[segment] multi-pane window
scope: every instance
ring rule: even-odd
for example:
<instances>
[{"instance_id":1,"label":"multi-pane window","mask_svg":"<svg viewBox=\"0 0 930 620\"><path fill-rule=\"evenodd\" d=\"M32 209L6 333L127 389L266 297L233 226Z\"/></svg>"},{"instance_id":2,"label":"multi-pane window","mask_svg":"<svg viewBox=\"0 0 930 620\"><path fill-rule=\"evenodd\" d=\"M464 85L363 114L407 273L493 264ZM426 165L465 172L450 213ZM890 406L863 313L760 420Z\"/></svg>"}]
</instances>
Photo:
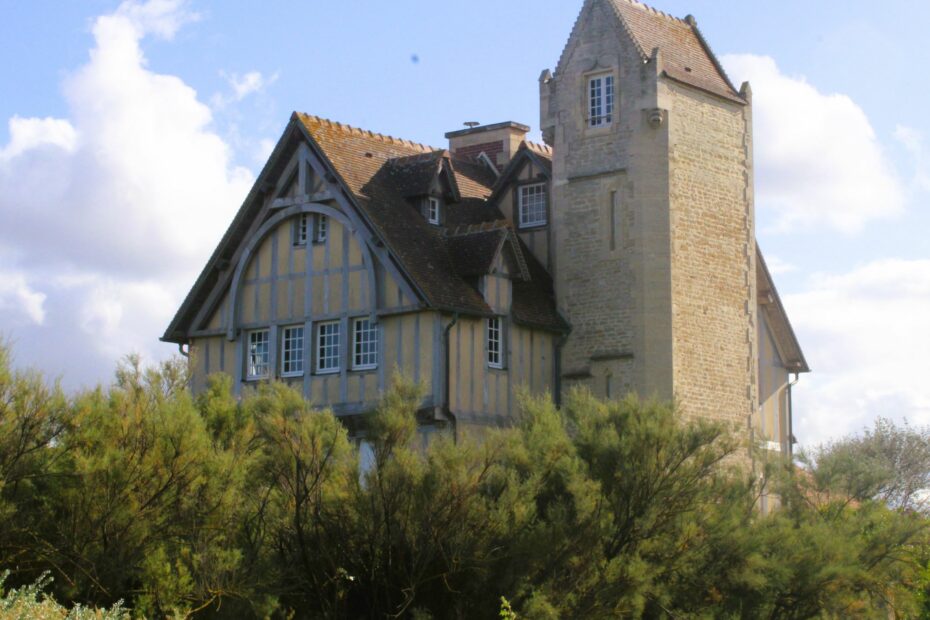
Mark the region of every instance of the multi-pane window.
<instances>
[{"instance_id":1,"label":"multi-pane window","mask_svg":"<svg viewBox=\"0 0 930 620\"><path fill-rule=\"evenodd\" d=\"M611 124L612 120L614 101L614 80L613 75L608 74L591 77L588 82L589 122L589 126L596 127Z\"/></svg>"},{"instance_id":2,"label":"multi-pane window","mask_svg":"<svg viewBox=\"0 0 930 620\"><path fill-rule=\"evenodd\" d=\"M318 214L316 217L316 228L314 240L317 243L323 243L326 241L328 233L328 219L326 215Z\"/></svg>"},{"instance_id":3,"label":"multi-pane window","mask_svg":"<svg viewBox=\"0 0 930 620\"><path fill-rule=\"evenodd\" d=\"M547 224L546 193L546 187L544 183L521 186L519 189L518 201L519 211L519 223L520 227L526 227L541 226Z\"/></svg>"},{"instance_id":4,"label":"multi-pane window","mask_svg":"<svg viewBox=\"0 0 930 620\"><path fill-rule=\"evenodd\" d=\"M436 198L430 197L428 199L428 203L427 207L428 211L428 220L430 224L440 224L440 201Z\"/></svg>"},{"instance_id":5,"label":"multi-pane window","mask_svg":"<svg viewBox=\"0 0 930 620\"><path fill-rule=\"evenodd\" d=\"M338 321L318 323L317 340L317 371L320 373L328 373L340 371L340 324Z\"/></svg>"},{"instance_id":6,"label":"multi-pane window","mask_svg":"<svg viewBox=\"0 0 930 620\"><path fill-rule=\"evenodd\" d=\"M305 213L299 216L295 224L294 237L294 245L304 245L307 243L309 227L309 215Z\"/></svg>"},{"instance_id":7,"label":"multi-pane window","mask_svg":"<svg viewBox=\"0 0 930 620\"><path fill-rule=\"evenodd\" d=\"M352 366L354 370L371 369L377 367L378 353L378 326L367 319L356 319L353 323L353 362Z\"/></svg>"},{"instance_id":8,"label":"multi-pane window","mask_svg":"<svg viewBox=\"0 0 930 620\"><path fill-rule=\"evenodd\" d=\"M281 372L282 376L298 376L304 374L304 358L303 354L304 346L304 330L303 326L295 326L293 327L284 327L283 332L281 355Z\"/></svg>"},{"instance_id":9,"label":"multi-pane window","mask_svg":"<svg viewBox=\"0 0 930 620\"><path fill-rule=\"evenodd\" d=\"M247 368L246 371L247 379L258 379L268 377L270 368L270 349L269 332L267 329L248 332Z\"/></svg>"},{"instance_id":10,"label":"multi-pane window","mask_svg":"<svg viewBox=\"0 0 930 620\"><path fill-rule=\"evenodd\" d=\"M501 321L500 317L487 318L487 360L488 366L495 368L503 368L502 347L502 334Z\"/></svg>"}]
</instances>

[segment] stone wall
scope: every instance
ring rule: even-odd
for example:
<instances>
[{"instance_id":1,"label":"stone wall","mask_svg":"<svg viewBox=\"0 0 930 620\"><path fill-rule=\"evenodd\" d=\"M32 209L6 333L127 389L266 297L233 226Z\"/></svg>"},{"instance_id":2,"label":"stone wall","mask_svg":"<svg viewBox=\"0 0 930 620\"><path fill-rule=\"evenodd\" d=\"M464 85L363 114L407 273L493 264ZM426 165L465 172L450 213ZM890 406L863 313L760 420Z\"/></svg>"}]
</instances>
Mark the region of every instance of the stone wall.
<instances>
[{"instance_id":1,"label":"stone wall","mask_svg":"<svg viewBox=\"0 0 930 620\"><path fill-rule=\"evenodd\" d=\"M688 414L719 418L745 425L755 406L755 255L751 187L750 143L743 106L667 80L664 86L669 104L669 155L672 256L672 319L674 362L674 392Z\"/></svg>"},{"instance_id":2,"label":"stone wall","mask_svg":"<svg viewBox=\"0 0 930 620\"><path fill-rule=\"evenodd\" d=\"M750 108L672 81L662 75L661 52L645 62L606 2L589 2L580 16L554 76L544 73L541 79L541 128L554 147L552 200L555 283L558 306L573 328L562 350L563 386L587 384L599 397L631 389L645 397L678 398L685 414L746 424L756 404L755 281ZM593 128L587 123L586 86L589 75L610 72L615 76L616 94L615 113L610 126Z\"/></svg>"}]
</instances>

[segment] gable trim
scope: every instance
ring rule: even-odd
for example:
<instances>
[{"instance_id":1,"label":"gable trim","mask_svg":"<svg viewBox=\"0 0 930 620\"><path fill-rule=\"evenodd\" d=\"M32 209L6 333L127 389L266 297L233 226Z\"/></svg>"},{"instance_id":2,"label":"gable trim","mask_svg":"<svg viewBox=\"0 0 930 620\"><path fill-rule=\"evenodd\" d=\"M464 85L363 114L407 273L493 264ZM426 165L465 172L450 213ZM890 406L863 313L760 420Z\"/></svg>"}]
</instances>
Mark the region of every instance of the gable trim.
<instances>
[{"instance_id":1,"label":"gable trim","mask_svg":"<svg viewBox=\"0 0 930 620\"><path fill-rule=\"evenodd\" d=\"M350 218L341 211L333 207L317 203L309 203L303 205L288 207L270 217L247 242L241 254L230 284L229 309L226 330L226 336L229 341L233 341L237 338L239 329L239 302L241 280L255 250L264 239L271 232L282 222L297 215L307 213L316 213L324 215L340 223L355 236L355 231ZM364 240L357 238L361 248L362 258L368 277L369 294L372 320L376 315L378 306L377 285L373 261L368 247ZM309 309L305 308L305 316L310 317Z\"/></svg>"}]
</instances>

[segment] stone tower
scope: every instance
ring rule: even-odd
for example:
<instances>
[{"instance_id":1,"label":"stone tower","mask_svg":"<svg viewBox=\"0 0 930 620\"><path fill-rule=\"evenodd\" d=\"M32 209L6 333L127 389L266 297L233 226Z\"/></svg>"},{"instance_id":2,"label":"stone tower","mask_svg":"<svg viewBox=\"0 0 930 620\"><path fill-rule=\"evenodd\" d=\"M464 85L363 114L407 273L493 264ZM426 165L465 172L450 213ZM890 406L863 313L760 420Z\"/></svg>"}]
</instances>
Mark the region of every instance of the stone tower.
<instances>
[{"instance_id":1,"label":"stone tower","mask_svg":"<svg viewBox=\"0 0 930 620\"><path fill-rule=\"evenodd\" d=\"M752 169L751 95L747 84L739 92L731 84L691 18L677 19L631 0L586 0L554 73L545 70L540 78L541 124L545 141L554 148L552 198L556 295L559 308L573 328L562 349L563 389L582 382L600 396L617 397L632 389L644 396L677 399L686 415L728 420L743 424L756 409L756 280Z\"/></svg>"}]
</instances>

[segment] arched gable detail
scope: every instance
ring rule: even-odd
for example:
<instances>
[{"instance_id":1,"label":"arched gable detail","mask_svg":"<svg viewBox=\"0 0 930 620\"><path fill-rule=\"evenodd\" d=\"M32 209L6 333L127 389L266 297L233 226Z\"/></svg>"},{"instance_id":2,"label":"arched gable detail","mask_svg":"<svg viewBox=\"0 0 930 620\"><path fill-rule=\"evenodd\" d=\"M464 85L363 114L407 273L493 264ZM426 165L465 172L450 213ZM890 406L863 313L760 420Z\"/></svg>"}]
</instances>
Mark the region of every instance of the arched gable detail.
<instances>
[{"instance_id":1,"label":"arched gable detail","mask_svg":"<svg viewBox=\"0 0 930 620\"><path fill-rule=\"evenodd\" d=\"M359 245L368 280L369 294L372 321L376 321L376 312L378 303L377 282L372 254L367 242L360 236L353 220L342 211L333 207L318 203L305 203L284 208L269 218L256 232L246 245L239 260L230 284L229 309L225 335L230 342L236 340L240 319L240 296L242 278L256 250L267 236L281 223L290 218L304 214L320 214L333 219L348 229Z\"/></svg>"}]
</instances>

